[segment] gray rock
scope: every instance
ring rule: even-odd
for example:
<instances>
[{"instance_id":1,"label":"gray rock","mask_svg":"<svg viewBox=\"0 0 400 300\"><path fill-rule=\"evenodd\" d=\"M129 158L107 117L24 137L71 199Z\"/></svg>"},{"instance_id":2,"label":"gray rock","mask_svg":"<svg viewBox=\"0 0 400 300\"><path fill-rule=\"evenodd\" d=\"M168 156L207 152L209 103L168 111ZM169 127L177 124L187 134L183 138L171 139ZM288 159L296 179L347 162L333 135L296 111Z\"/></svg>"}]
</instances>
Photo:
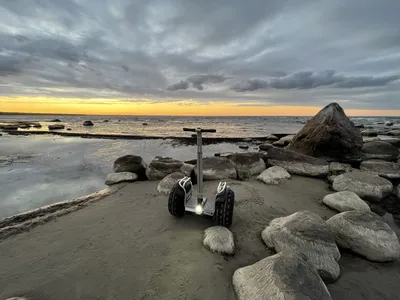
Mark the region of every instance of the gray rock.
<instances>
[{"instance_id":1,"label":"gray rock","mask_svg":"<svg viewBox=\"0 0 400 300\"><path fill-rule=\"evenodd\" d=\"M138 179L138 175L134 173L128 172L120 172L116 173L111 173L107 175L105 182L106 185L111 185L116 184L121 182L130 181L135 181Z\"/></svg>"},{"instance_id":2,"label":"gray rock","mask_svg":"<svg viewBox=\"0 0 400 300\"><path fill-rule=\"evenodd\" d=\"M267 153L267 161L268 165L275 166L279 166L287 170L291 174L314 177L318 177L327 176L329 172L329 164L327 161L309 156L285 149L277 148L271 148Z\"/></svg>"},{"instance_id":3,"label":"gray rock","mask_svg":"<svg viewBox=\"0 0 400 300\"><path fill-rule=\"evenodd\" d=\"M233 163L231 160L225 157L207 157L203 159L203 180L210 180L231 179L237 179L237 172ZM197 166L195 166L195 173L197 178Z\"/></svg>"},{"instance_id":4,"label":"gray rock","mask_svg":"<svg viewBox=\"0 0 400 300\"><path fill-rule=\"evenodd\" d=\"M268 143L264 143L264 144L259 145L259 149L262 151L268 151L271 147L272 149L273 145Z\"/></svg>"},{"instance_id":5,"label":"gray rock","mask_svg":"<svg viewBox=\"0 0 400 300\"><path fill-rule=\"evenodd\" d=\"M266 169L266 165L264 161L261 157L260 153L256 152L250 152L248 153L235 153L229 157L233 164L237 172L238 179L242 180L250 177L254 175L258 175L259 174Z\"/></svg>"},{"instance_id":6,"label":"gray rock","mask_svg":"<svg viewBox=\"0 0 400 300\"><path fill-rule=\"evenodd\" d=\"M338 176L334 179L332 186L335 191L351 191L355 193L360 197L365 200L373 202L379 202L385 197L391 194L393 187L392 183L388 180L383 178L376 174L369 172L362 171L358 171L354 170L353 172L345 173Z\"/></svg>"},{"instance_id":7,"label":"gray rock","mask_svg":"<svg viewBox=\"0 0 400 300\"><path fill-rule=\"evenodd\" d=\"M162 179L159 183L157 187L157 191L162 194L168 195L173 187L177 181L186 176L184 174L180 172L175 172L173 173L168 175Z\"/></svg>"},{"instance_id":8,"label":"gray rock","mask_svg":"<svg viewBox=\"0 0 400 300\"><path fill-rule=\"evenodd\" d=\"M114 161L113 167L113 171L117 173L120 172L130 172L134 173L138 175L138 180L145 180L147 179L146 174L147 164L146 164L141 156L133 155L125 155L118 158Z\"/></svg>"},{"instance_id":9,"label":"gray rock","mask_svg":"<svg viewBox=\"0 0 400 300\"><path fill-rule=\"evenodd\" d=\"M400 148L400 138L393 137L395 138L385 138L383 141L388 143L392 145L397 148Z\"/></svg>"},{"instance_id":10,"label":"gray rock","mask_svg":"<svg viewBox=\"0 0 400 300\"><path fill-rule=\"evenodd\" d=\"M274 135L271 134L267 136L266 139L266 140L271 141L277 141L280 139Z\"/></svg>"},{"instance_id":11,"label":"gray rock","mask_svg":"<svg viewBox=\"0 0 400 300\"><path fill-rule=\"evenodd\" d=\"M334 180L338 175L329 175L327 178L328 183L331 184L332 184Z\"/></svg>"},{"instance_id":12,"label":"gray rock","mask_svg":"<svg viewBox=\"0 0 400 300\"><path fill-rule=\"evenodd\" d=\"M385 126L393 126L393 122L391 121L386 121L385 124Z\"/></svg>"},{"instance_id":13,"label":"gray rock","mask_svg":"<svg viewBox=\"0 0 400 300\"><path fill-rule=\"evenodd\" d=\"M337 162L331 162L329 165L329 174L334 175L339 175L347 172L351 172L352 170L352 169L351 165Z\"/></svg>"},{"instance_id":14,"label":"gray rock","mask_svg":"<svg viewBox=\"0 0 400 300\"><path fill-rule=\"evenodd\" d=\"M276 252L295 250L305 256L308 262L320 275L322 279L328 282L336 281L340 274L340 268L338 262L341 256L332 234L322 218L316 213L309 211L300 211L288 216L273 219L267 227L263 230L261 235L264 242L268 248L275 249Z\"/></svg>"},{"instance_id":15,"label":"gray rock","mask_svg":"<svg viewBox=\"0 0 400 300\"><path fill-rule=\"evenodd\" d=\"M48 125L48 129L51 130L55 130L64 129L65 127L65 125L59 124L50 124L52 125Z\"/></svg>"},{"instance_id":16,"label":"gray rock","mask_svg":"<svg viewBox=\"0 0 400 300\"><path fill-rule=\"evenodd\" d=\"M363 171L368 171L377 173L380 176L386 178L390 180L396 179L400 179L400 165L396 163L375 159L370 159L372 160L363 161L360 166L360 170Z\"/></svg>"},{"instance_id":17,"label":"gray rock","mask_svg":"<svg viewBox=\"0 0 400 300\"><path fill-rule=\"evenodd\" d=\"M325 284L317 272L310 266L302 255L292 251L286 251L270 256L251 265L237 269L233 275L232 281L237 300L333 300Z\"/></svg>"},{"instance_id":18,"label":"gray rock","mask_svg":"<svg viewBox=\"0 0 400 300\"><path fill-rule=\"evenodd\" d=\"M180 171L181 172L186 176L191 176L191 175L194 170L195 165L185 163L181 166Z\"/></svg>"},{"instance_id":19,"label":"gray rock","mask_svg":"<svg viewBox=\"0 0 400 300\"><path fill-rule=\"evenodd\" d=\"M372 129L367 129L362 131L361 130L361 135L363 136L374 137L378 136L378 132L376 130Z\"/></svg>"},{"instance_id":20,"label":"gray rock","mask_svg":"<svg viewBox=\"0 0 400 300\"><path fill-rule=\"evenodd\" d=\"M367 203L363 200L356 194L350 191L342 191L330 194L329 194L324 197L322 202L329 207L340 212L348 211L353 210L366 211L370 211L370 208Z\"/></svg>"},{"instance_id":21,"label":"gray rock","mask_svg":"<svg viewBox=\"0 0 400 300\"><path fill-rule=\"evenodd\" d=\"M83 126L94 126L94 123L92 121L88 120L86 120L85 122L84 120Z\"/></svg>"},{"instance_id":22,"label":"gray rock","mask_svg":"<svg viewBox=\"0 0 400 300\"><path fill-rule=\"evenodd\" d=\"M283 137L277 141L273 142L274 147L275 146L282 147L289 145L292 141L294 137L294 135L288 135L284 137Z\"/></svg>"},{"instance_id":23,"label":"gray rock","mask_svg":"<svg viewBox=\"0 0 400 300\"><path fill-rule=\"evenodd\" d=\"M388 132L387 131L387 135L392 136L400 136L400 130L398 129L394 130L392 130Z\"/></svg>"},{"instance_id":24,"label":"gray rock","mask_svg":"<svg viewBox=\"0 0 400 300\"><path fill-rule=\"evenodd\" d=\"M149 180L160 180L167 176L167 175L171 174L175 172L180 172L184 162L168 157L166 157L156 156L150 163L146 170L146 175Z\"/></svg>"},{"instance_id":25,"label":"gray rock","mask_svg":"<svg viewBox=\"0 0 400 300\"><path fill-rule=\"evenodd\" d=\"M364 143L376 141L381 141L381 138L377 137L363 137L363 141Z\"/></svg>"},{"instance_id":26,"label":"gray rock","mask_svg":"<svg viewBox=\"0 0 400 300\"><path fill-rule=\"evenodd\" d=\"M353 211L343 212L332 217L326 221L326 222L334 236L337 243L341 248L350 249L355 252L372 261L382 262L395 260L400 257L400 244L396 234L387 223L382 220L379 216L372 212Z\"/></svg>"},{"instance_id":27,"label":"gray rock","mask_svg":"<svg viewBox=\"0 0 400 300\"><path fill-rule=\"evenodd\" d=\"M399 150L396 147L389 143L385 141L371 141L373 142L368 142L363 145L362 150L363 154L363 158L364 160L373 159L380 159L384 160L391 161L395 160L399 154Z\"/></svg>"},{"instance_id":28,"label":"gray rock","mask_svg":"<svg viewBox=\"0 0 400 300\"><path fill-rule=\"evenodd\" d=\"M273 184L275 185L280 184L291 178L291 175L283 168L278 166L274 166L267 169L260 174L256 179L266 184Z\"/></svg>"},{"instance_id":29,"label":"gray rock","mask_svg":"<svg viewBox=\"0 0 400 300\"><path fill-rule=\"evenodd\" d=\"M242 149L246 150L250 148L249 147L248 145L239 145L239 148Z\"/></svg>"},{"instance_id":30,"label":"gray rock","mask_svg":"<svg viewBox=\"0 0 400 300\"><path fill-rule=\"evenodd\" d=\"M335 103L331 103L326 106L312 118L305 125L296 135L287 149L295 151L302 154L325 159L329 161L347 162L349 163L361 161L361 148L363 143L361 133L349 119L339 104Z\"/></svg>"},{"instance_id":31,"label":"gray rock","mask_svg":"<svg viewBox=\"0 0 400 300\"><path fill-rule=\"evenodd\" d=\"M220 226L214 226L209 228L204 231L203 244L206 248L212 252L225 255L233 255L235 251L234 238L232 232L228 228Z\"/></svg>"}]
</instances>

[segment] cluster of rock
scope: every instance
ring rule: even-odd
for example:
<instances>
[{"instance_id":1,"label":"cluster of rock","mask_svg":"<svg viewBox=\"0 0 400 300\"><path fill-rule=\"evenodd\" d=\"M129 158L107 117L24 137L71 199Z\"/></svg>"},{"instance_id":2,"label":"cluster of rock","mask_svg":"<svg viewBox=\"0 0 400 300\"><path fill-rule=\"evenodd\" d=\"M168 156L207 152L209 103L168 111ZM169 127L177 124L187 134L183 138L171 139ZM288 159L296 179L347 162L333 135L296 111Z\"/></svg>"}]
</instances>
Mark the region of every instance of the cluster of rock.
<instances>
[{"instance_id":1,"label":"cluster of rock","mask_svg":"<svg viewBox=\"0 0 400 300\"><path fill-rule=\"evenodd\" d=\"M378 262L394 261L400 257L400 243L395 231L377 215L361 205L357 207L341 206L341 210L348 210L337 214L325 221L316 213L309 211L300 211L285 217L280 217L272 220L261 233L262 239L267 247L275 251L277 253L251 265L240 268L233 273L233 285L238 299L332 299L325 284L337 281L340 276L340 268L339 263L341 256L340 249L349 249L368 260Z\"/></svg>"}]
</instances>

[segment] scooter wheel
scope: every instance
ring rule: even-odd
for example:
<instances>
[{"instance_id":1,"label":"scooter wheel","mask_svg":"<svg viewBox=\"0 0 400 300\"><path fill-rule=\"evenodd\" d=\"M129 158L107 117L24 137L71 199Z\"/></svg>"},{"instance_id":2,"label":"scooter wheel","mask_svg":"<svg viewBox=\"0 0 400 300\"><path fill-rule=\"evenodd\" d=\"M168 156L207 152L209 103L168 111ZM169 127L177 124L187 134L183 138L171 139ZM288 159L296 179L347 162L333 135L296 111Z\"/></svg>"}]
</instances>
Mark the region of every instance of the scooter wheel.
<instances>
[{"instance_id":1,"label":"scooter wheel","mask_svg":"<svg viewBox=\"0 0 400 300\"><path fill-rule=\"evenodd\" d=\"M223 201L219 201L217 200L215 204L215 212L214 216L215 224L219 226L223 226L227 228L231 226L233 220L234 204L234 193L231 189L227 188L224 194L225 195L220 195L223 197Z\"/></svg>"},{"instance_id":2,"label":"scooter wheel","mask_svg":"<svg viewBox=\"0 0 400 300\"><path fill-rule=\"evenodd\" d=\"M176 183L171 190L168 200L168 209L170 214L176 217L183 217L185 213L185 194L181 187L180 187L178 183Z\"/></svg>"}]
</instances>

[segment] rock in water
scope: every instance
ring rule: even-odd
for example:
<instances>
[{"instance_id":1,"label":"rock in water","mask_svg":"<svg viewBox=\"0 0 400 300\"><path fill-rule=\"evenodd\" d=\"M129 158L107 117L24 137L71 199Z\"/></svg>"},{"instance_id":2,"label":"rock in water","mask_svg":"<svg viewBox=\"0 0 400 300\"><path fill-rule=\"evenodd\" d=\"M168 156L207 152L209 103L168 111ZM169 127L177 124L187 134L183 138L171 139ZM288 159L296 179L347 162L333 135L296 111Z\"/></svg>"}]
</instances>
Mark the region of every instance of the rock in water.
<instances>
[{"instance_id":1,"label":"rock in water","mask_svg":"<svg viewBox=\"0 0 400 300\"><path fill-rule=\"evenodd\" d=\"M363 161L360 166L360 170L363 171L368 171L377 173L379 176L392 180L400 179L400 165L396 163L382 160L374 159L370 159L372 160Z\"/></svg>"},{"instance_id":2,"label":"rock in water","mask_svg":"<svg viewBox=\"0 0 400 300\"><path fill-rule=\"evenodd\" d=\"M193 171L194 173L194 165L186 163L184 163L180 169L180 173L181 171L185 176L189 176L190 177L192 173Z\"/></svg>"},{"instance_id":3,"label":"rock in water","mask_svg":"<svg viewBox=\"0 0 400 300\"><path fill-rule=\"evenodd\" d=\"M262 151L268 151L271 147L272 149L273 145L268 143L264 143L264 144L259 145L259 149Z\"/></svg>"},{"instance_id":4,"label":"rock in water","mask_svg":"<svg viewBox=\"0 0 400 300\"><path fill-rule=\"evenodd\" d=\"M372 137L376 137L378 136L378 132L376 130L372 129L368 129L361 131L361 135L363 136Z\"/></svg>"},{"instance_id":5,"label":"rock in water","mask_svg":"<svg viewBox=\"0 0 400 300\"><path fill-rule=\"evenodd\" d=\"M59 124L50 124L52 125L48 125L48 129L50 130L54 130L63 129L65 128L65 125Z\"/></svg>"},{"instance_id":6,"label":"rock in water","mask_svg":"<svg viewBox=\"0 0 400 300\"><path fill-rule=\"evenodd\" d=\"M118 172L131 172L137 174L139 180L143 180L147 179L145 172L146 172L147 165L144 161L142 157L135 155L125 155L118 158L114 161L113 167L113 171L117 173Z\"/></svg>"},{"instance_id":7,"label":"rock in water","mask_svg":"<svg viewBox=\"0 0 400 300\"><path fill-rule=\"evenodd\" d=\"M327 161L309 156L285 149L277 148L271 148L267 153L267 161L268 165L279 166L287 170L291 174L315 177L327 176L329 172L329 164Z\"/></svg>"},{"instance_id":8,"label":"rock in water","mask_svg":"<svg viewBox=\"0 0 400 300\"><path fill-rule=\"evenodd\" d=\"M280 139L274 135L271 134L267 136L266 139L266 140L271 141L277 141Z\"/></svg>"},{"instance_id":9,"label":"rock in water","mask_svg":"<svg viewBox=\"0 0 400 300\"><path fill-rule=\"evenodd\" d=\"M92 121L88 120L86 121L84 121L83 126L94 126L94 123Z\"/></svg>"},{"instance_id":10,"label":"rock in water","mask_svg":"<svg viewBox=\"0 0 400 300\"><path fill-rule=\"evenodd\" d=\"M348 162L359 162L361 159L361 149L363 145L362 137L359 131L354 124L350 121L341 107L336 103L331 103L325 107L316 115L306 123L306 124L297 134L287 148L296 152L315 157L323 158L329 161Z\"/></svg>"},{"instance_id":11,"label":"rock in water","mask_svg":"<svg viewBox=\"0 0 400 300\"><path fill-rule=\"evenodd\" d=\"M365 200L373 202L379 202L385 197L391 194L393 187L392 183L390 181L370 172L359 171L355 171L347 173L337 176L334 180L332 186L335 191L351 191L355 193L360 197Z\"/></svg>"},{"instance_id":12,"label":"rock in water","mask_svg":"<svg viewBox=\"0 0 400 300\"><path fill-rule=\"evenodd\" d=\"M282 147L286 146L291 143L294 137L294 135L288 135L283 137L277 141L273 142L274 147L275 146Z\"/></svg>"},{"instance_id":13,"label":"rock in water","mask_svg":"<svg viewBox=\"0 0 400 300\"><path fill-rule=\"evenodd\" d=\"M392 130L388 132L387 135L392 136L400 136L400 130Z\"/></svg>"},{"instance_id":14,"label":"rock in water","mask_svg":"<svg viewBox=\"0 0 400 300\"><path fill-rule=\"evenodd\" d=\"M361 255L369 260L374 261L382 262L395 260L400 257L400 244L396 234L387 223L382 220L379 216L372 212L348 211L336 215L327 220L326 222L334 236L339 247L352 250L352 251Z\"/></svg>"},{"instance_id":15,"label":"rock in water","mask_svg":"<svg viewBox=\"0 0 400 300\"><path fill-rule=\"evenodd\" d=\"M329 207L338 211L341 212L353 210L364 211L370 211L370 208L366 202L361 199L358 195L353 192L349 191L342 191L326 195L323 199L323 203Z\"/></svg>"},{"instance_id":16,"label":"rock in water","mask_svg":"<svg viewBox=\"0 0 400 300\"><path fill-rule=\"evenodd\" d=\"M173 187L177 181L186 176L184 174L180 172L175 172L173 173L168 175L162 179L159 183L157 187L157 190L159 193L168 195Z\"/></svg>"},{"instance_id":17,"label":"rock in water","mask_svg":"<svg viewBox=\"0 0 400 300\"><path fill-rule=\"evenodd\" d=\"M261 236L268 248L273 248L276 252L289 251L295 251L300 253L305 256L309 264L320 274L321 278L328 282L336 281L340 274L340 268L338 262L341 256L332 234L322 218L316 213L308 211L300 211L288 216L274 219L270 223L262 232Z\"/></svg>"},{"instance_id":18,"label":"rock in water","mask_svg":"<svg viewBox=\"0 0 400 300\"><path fill-rule=\"evenodd\" d=\"M291 178L291 176L284 168L277 166L273 166L262 172L257 178L257 180L258 180L265 183L266 184L280 184Z\"/></svg>"},{"instance_id":19,"label":"rock in water","mask_svg":"<svg viewBox=\"0 0 400 300\"><path fill-rule=\"evenodd\" d=\"M150 163L147 169L146 170L146 175L149 180L160 180L164 178L166 176L175 172L180 172L181 168L184 164L184 162L168 157L166 157L156 156Z\"/></svg>"},{"instance_id":20,"label":"rock in water","mask_svg":"<svg viewBox=\"0 0 400 300\"><path fill-rule=\"evenodd\" d=\"M254 175L258 175L259 174L266 169L266 165L262 158L261 159L260 153L254 152L248 153L235 153L229 157L233 164L237 172L238 179L242 180L250 177Z\"/></svg>"},{"instance_id":21,"label":"rock in water","mask_svg":"<svg viewBox=\"0 0 400 300\"><path fill-rule=\"evenodd\" d=\"M126 181L136 181L138 178L137 174L129 172L119 172L117 173L111 173L107 175L105 183L107 185L111 185Z\"/></svg>"},{"instance_id":22,"label":"rock in water","mask_svg":"<svg viewBox=\"0 0 400 300\"><path fill-rule=\"evenodd\" d=\"M210 180L231 179L237 179L237 172L232 161L225 157L207 157L203 159L203 180ZM197 179L197 164L194 169Z\"/></svg>"},{"instance_id":23,"label":"rock in water","mask_svg":"<svg viewBox=\"0 0 400 300\"><path fill-rule=\"evenodd\" d=\"M228 228L220 226L214 226L209 228L204 231L203 245L212 252L214 252L225 255L233 255L235 250L234 242L234 238L232 232Z\"/></svg>"},{"instance_id":24,"label":"rock in water","mask_svg":"<svg viewBox=\"0 0 400 300\"><path fill-rule=\"evenodd\" d=\"M238 300L333 300L326 286L318 274L306 261L302 255L291 251L279 253L261 260L252 265L240 268L234 272L232 282Z\"/></svg>"},{"instance_id":25,"label":"rock in water","mask_svg":"<svg viewBox=\"0 0 400 300\"><path fill-rule=\"evenodd\" d=\"M400 152L399 151L396 147L389 143L384 141L370 141L372 142L367 142L362 146L363 158L364 160L375 159L380 159L388 161L392 161L396 160Z\"/></svg>"}]
</instances>

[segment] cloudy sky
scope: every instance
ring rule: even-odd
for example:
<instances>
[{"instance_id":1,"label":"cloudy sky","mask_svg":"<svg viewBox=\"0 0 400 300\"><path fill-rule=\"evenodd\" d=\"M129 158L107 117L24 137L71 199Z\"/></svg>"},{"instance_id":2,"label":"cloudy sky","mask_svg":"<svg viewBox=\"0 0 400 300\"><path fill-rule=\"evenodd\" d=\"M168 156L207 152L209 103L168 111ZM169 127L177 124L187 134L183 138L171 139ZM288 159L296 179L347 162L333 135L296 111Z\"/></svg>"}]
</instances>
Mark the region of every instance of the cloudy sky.
<instances>
[{"instance_id":1,"label":"cloudy sky","mask_svg":"<svg viewBox=\"0 0 400 300\"><path fill-rule=\"evenodd\" d=\"M105 101L117 98L127 102L143 101L164 102L188 99L195 102L227 101L245 106L291 105L296 106L322 106L335 100L348 109L400 109L400 0L206 0L0 0L0 96L10 99L14 96L24 96L26 100L38 96L62 99L79 98L85 101Z\"/></svg>"}]
</instances>

